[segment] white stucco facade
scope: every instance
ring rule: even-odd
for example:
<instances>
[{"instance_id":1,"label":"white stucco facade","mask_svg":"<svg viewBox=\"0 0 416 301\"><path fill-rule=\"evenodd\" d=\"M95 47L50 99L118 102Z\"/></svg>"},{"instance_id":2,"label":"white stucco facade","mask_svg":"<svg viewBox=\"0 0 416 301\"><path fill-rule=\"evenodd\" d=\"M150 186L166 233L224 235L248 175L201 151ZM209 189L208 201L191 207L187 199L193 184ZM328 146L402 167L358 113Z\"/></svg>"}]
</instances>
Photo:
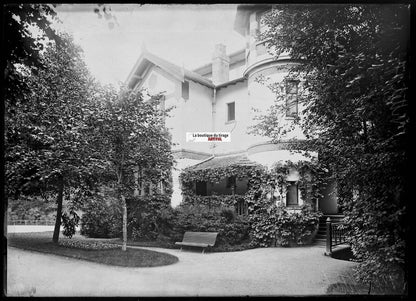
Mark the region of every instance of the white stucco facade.
<instances>
[{"instance_id":1,"label":"white stucco facade","mask_svg":"<svg viewBox=\"0 0 416 301\"><path fill-rule=\"evenodd\" d=\"M247 48L228 56L224 45L216 45L212 62L192 71L188 70L144 51L127 79L127 84L138 89L146 88L151 94L163 92L165 96L165 108L172 108L166 121L166 126L172 134L173 150L177 160L173 174L173 187L172 206L178 205L182 199L178 176L184 168L200 162L212 156L217 157L240 153L246 154L249 159L268 167L279 161L295 161L307 159L304 155L291 152L283 147L270 145L270 138L249 133L251 127L259 122L255 120L256 116L267 113L269 108L275 103L276 95L267 85L277 82L284 89L290 67L296 64L285 53L275 60L255 38L257 31L260 27L257 14L262 13L254 7L251 12L237 11L235 30L246 38ZM230 132L231 142L211 142L199 143L186 141L186 132ZM292 139L302 140L306 138L299 127L295 126L287 134L280 137L283 142ZM293 118L283 112L278 116L279 126L287 127L293 124ZM234 103L234 119L230 120L229 104ZM221 183L214 187L207 187L208 190L222 191ZM299 115L304 108L298 102L297 106ZM257 81L261 77L267 81L261 83ZM300 82L297 90L301 91L302 83ZM190 89L184 92L184 86Z\"/></svg>"}]
</instances>

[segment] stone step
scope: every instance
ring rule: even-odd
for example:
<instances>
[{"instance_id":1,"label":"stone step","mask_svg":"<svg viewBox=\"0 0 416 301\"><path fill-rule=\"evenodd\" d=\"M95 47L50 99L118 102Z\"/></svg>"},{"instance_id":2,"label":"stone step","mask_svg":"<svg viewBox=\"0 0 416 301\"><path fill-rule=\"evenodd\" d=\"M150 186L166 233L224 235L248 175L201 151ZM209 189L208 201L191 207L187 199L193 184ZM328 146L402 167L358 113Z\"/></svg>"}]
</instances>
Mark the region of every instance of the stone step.
<instances>
[{"instance_id":1,"label":"stone step","mask_svg":"<svg viewBox=\"0 0 416 301\"><path fill-rule=\"evenodd\" d=\"M315 245L322 246L326 246L326 240L324 239L315 239L314 244Z\"/></svg>"}]
</instances>

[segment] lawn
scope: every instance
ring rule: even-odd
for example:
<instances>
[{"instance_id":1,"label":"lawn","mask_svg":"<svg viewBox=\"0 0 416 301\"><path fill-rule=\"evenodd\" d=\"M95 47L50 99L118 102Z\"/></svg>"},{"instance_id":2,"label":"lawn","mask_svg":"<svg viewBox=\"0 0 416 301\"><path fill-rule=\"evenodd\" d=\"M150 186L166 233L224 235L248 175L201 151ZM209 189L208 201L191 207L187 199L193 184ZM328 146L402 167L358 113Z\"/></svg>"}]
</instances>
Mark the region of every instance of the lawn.
<instances>
[{"instance_id":1,"label":"lawn","mask_svg":"<svg viewBox=\"0 0 416 301\"><path fill-rule=\"evenodd\" d=\"M132 249L128 248L124 253L119 245L113 244L111 240L104 240L90 239L76 236L72 239L61 237L60 240L61 244L54 244L52 241L52 232L42 232L40 233L22 233L8 234L8 246L34 251L85 260L103 264L127 267L149 267L162 266L172 264L178 261L177 257L169 254L141 249Z\"/></svg>"},{"instance_id":2,"label":"lawn","mask_svg":"<svg viewBox=\"0 0 416 301\"><path fill-rule=\"evenodd\" d=\"M399 295L404 296L408 294L404 290L403 283L402 279L396 279L396 275L392 275L390 279L380 279L376 281L372 284L371 289L368 284L358 283L354 278L352 269L345 272L339 276L339 281L330 285L327 289L327 294L334 295L394 295L398 296Z\"/></svg>"}]
</instances>

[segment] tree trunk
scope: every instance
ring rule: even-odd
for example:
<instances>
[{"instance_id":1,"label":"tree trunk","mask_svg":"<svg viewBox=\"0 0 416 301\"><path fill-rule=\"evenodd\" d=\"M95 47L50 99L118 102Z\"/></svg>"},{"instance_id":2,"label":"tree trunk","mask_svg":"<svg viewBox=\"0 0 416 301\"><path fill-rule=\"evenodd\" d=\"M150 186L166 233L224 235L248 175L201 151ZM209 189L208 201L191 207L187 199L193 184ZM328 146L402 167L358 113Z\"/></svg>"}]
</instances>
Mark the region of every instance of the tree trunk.
<instances>
[{"instance_id":1,"label":"tree trunk","mask_svg":"<svg viewBox=\"0 0 416 301\"><path fill-rule=\"evenodd\" d=\"M122 251L126 251L127 241L127 207L126 200L123 194L121 195L123 210L123 228L122 230L123 234L123 238Z\"/></svg>"},{"instance_id":2,"label":"tree trunk","mask_svg":"<svg viewBox=\"0 0 416 301\"><path fill-rule=\"evenodd\" d=\"M53 236L53 241L54 243L58 243L60 231L61 221L62 216L63 198L63 194L64 186L63 179L61 178L58 183L58 193L56 203L57 201L57 209L55 225Z\"/></svg>"}]
</instances>

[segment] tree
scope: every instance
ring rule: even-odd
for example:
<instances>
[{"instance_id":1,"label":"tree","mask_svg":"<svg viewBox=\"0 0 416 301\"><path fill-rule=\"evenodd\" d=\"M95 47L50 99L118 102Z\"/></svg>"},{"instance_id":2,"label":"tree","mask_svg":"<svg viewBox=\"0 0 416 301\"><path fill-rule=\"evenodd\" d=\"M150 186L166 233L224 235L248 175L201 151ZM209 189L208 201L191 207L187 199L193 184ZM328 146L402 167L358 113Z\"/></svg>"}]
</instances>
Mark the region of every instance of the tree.
<instances>
[{"instance_id":1,"label":"tree","mask_svg":"<svg viewBox=\"0 0 416 301\"><path fill-rule=\"evenodd\" d=\"M173 162L171 151L171 145L168 132L164 127L163 120L166 112L160 112L157 108L159 96L145 101L140 91L133 91L123 88L118 93L113 89L109 87L102 92L101 99L97 106L95 117L90 120L91 126L95 129L90 138L96 146L95 153L95 158L102 163L103 169L109 173L107 184L113 185L116 189L119 200L123 210L123 242L122 249L126 251L127 237L127 204L126 199L134 196L134 192L140 184L139 175L145 175L146 179L156 183L160 181L168 181Z\"/></svg>"},{"instance_id":2,"label":"tree","mask_svg":"<svg viewBox=\"0 0 416 301\"><path fill-rule=\"evenodd\" d=\"M2 61L2 69L4 72L4 77L5 97L8 101L9 105L13 104L15 99L28 89L20 69L24 68L35 74L40 70L45 68L42 58L42 53L46 47L52 43L58 44L62 42L58 33L53 27L53 23L60 21L57 16L56 9L59 4L29 4L21 3L19 4L6 4L1 6L2 32L2 48L3 52ZM95 4L93 11L100 19L104 16L110 28L114 27L114 23L117 24L116 16L111 11L111 6L104 4Z\"/></svg>"},{"instance_id":3,"label":"tree","mask_svg":"<svg viewBox=\"0 0 416 301\"><path fill-rule=\"evenodd\" d=\"M409 49L409 7L402 5L279 5L266 14L263 21L268 29L259 38L266 39L269 50L277 57L284 51L288 52L292 59L302 63L291 68L289 78L302 80L304 91L299 99L306 107L305 114L298 121L303 127L305 134L313 142L313 148L319 152L320 159L331 166L339 185L339 198L351 230L350 234L353 252L361 261L359 274L362 279L369 282L381 275L387 275L393 266L399 265L406 271L406 241L407 232L406 205L407 143L409 139L408 93L409 69L408 53ZM278 140L273 126L278 121L271 114L262 117L257 130Z\"/></svg>"},{"instance_id":4,"label":"tree","mask_svg":"<svg viewBox=\"0 0 416 301\"><path fill-rule=\"evenodd\" d=\"M33 72L37 72L37 70L43 68L41 54L47 41L58 43L60 42L60 38L51 26L53 21L56 21L56 13L53 5L41 4L7 4L2 6L2 17L3 46L4 56L2 62L2 69L4 71L5 97L11 104L18 94L19 95L28 88L20 71L23 66ZM38 32L37 36L32 35L31 28L36 28Z\"/></svg>"},{"instance_id":5,"label":"tree","mask_svg":"<svg viewBox=\"0 0 416 301\"><path fill-rule=\"evenodd\" d=\"M79 200L89 189L87 184L92 178L94 167L94 161L90 155L91 145L88 139L89 129L85 122L88 115L94 112L90 101L95 86L82 59L80 47L76 46L68 35L61 35L61 44L55 44L47 48L40 60L44 67L35 74L28 71L21 73L29 89L24 93L22 98L17 98L13 104L7 103L5 151L6 181L8 195L35 194L53 190L56 194L57 206L56 220L53 241L58 242L62 216L63 197L69 198L72 190L76 189L75 200ZM72 213L77 220L75 212ZM68 221L66 216L63 220Z\"/></svg>"}]
</instances>

